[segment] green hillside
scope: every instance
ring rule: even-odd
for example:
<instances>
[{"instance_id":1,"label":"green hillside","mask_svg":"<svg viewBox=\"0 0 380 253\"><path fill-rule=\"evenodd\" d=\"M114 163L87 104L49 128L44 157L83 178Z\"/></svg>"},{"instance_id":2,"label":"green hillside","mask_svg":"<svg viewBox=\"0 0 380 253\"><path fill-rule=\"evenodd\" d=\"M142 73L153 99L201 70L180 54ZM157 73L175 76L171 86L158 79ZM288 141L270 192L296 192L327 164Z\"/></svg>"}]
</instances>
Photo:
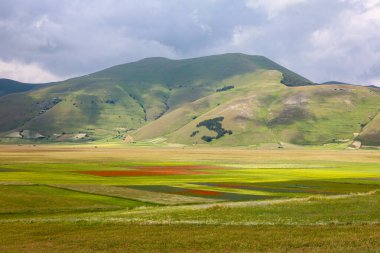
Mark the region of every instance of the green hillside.
<instances>
[{"instance_id":1,"label":"green hillside","mask_svg":"<svg viewBox=\"0 0 380 253\"><path fill-rule=\"evenodd\" d=\"M375 145L379 145L380 141L380 114L379 112L376 116L372 117L368 123L364 125L362 125L363 130L361 134L360 134L358 138L364 145L368 145L370 146Z\"/></svg>"},{"instance_id":2,"label":"green hillside","mask_svg":"<svg viewBox=\"0 0 380 253\"><path fill-rule=\"evenodd\" d=\"M304 145L318 145L332 143L350 143L369 121L368 129L373 124L378 133L379 125L371 122L379 110L380 102L380 92L365 87L342 85L325 85L290 88L280 84L281 74L276 71L263 71L230 79L225 83L235 83L235 89L223 93L216 93L200 99L167 114L158 120L150 123L137 131L135 135L138 140L167 136L168 141L176 143L197 144L207 143L203 137L216 137L218 133L203 126L199 127L200 123L223 116L221 123L223 129L230 130L233 134L227 134L220 138L213 139L210 143L216 145L261 145L267 143L277 144L281 147L283 142ZM371 138L371 145L378 145L379 141Z\"/></svg>"},{"instance_id":3,"label":"green hillside","mask_svg":"<svg viewBox=\"0 0 380 253\"><path fill-rule=\"evenodd\" d=\"M28 91L39 87L39 85L28 84L15 81L8 79L0 79L0 96L2 96L13 93Z\"/></svg>"},{"instance_id":4,"label":"green hillside","mask_svg":"<svg viewBox=\"0 0 380 253\"><path fill-rule=\"evenodd\" d=\"M303 145L320 145L330 143L349 143L356 138L371 138L365 142L374 145L379 145L380 140L370 137L362 131L372 131L370 127L378 129L378 125L372 122L380 108L380 93L378 89L357 86L333 84L327 85L315 85L310 81L262 56L252 56L241 54L226 54L183 60L171 60L164 58L148 58L137 62L120 65L92 74L60 82L35 90L0 97L0 131L3 141L13 142L22 139L40 139L46 141L86 141L95 140L114 141L123 140L128 134L138 142L158 139L163 142L189 144L200 144L237 146L244 145L285 145L289 143Z\"/></svg>"}]
</instances>

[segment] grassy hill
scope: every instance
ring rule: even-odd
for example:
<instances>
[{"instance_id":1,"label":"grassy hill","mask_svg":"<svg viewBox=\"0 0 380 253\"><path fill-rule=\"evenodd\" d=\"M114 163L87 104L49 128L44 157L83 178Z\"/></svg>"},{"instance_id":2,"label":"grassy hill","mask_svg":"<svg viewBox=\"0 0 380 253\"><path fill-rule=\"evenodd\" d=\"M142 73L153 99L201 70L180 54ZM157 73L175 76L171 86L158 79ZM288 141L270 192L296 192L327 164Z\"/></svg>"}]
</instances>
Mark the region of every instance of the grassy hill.
<instances>
[{"instance_id":1,"label":"grassy hill","mask_svg":"<svg viewBox=\"0 0 380 253\"><path fill-rule=\"evenodd\" d=\"M379 126L373 122L380 108L380 90L373 88L336 84L318 85L262 56L253 56L241 54L225 54L184 60L172 60L164 58L148 58L137 62L120 65L92 74L68 80L34 90L0 97L0 132L4 141L42 138L54 141L105 140L122 140L128 134L138 141L144 141L158 138L162 141L187 144L200 144L237 146L244 145L286 145L283 143L318 145L330 143L348 143L358 136L372 145L380 145L377 138Z\"/></svg>"},{"instance_id":2,"label":"grassy hill","mask_svg":"<svg viewBox=\"0 0 380 253\"><path fill-rule=\"evenodd\" d=\"M39 87L39 85L28 84L15 81L8 79L0 79L0 96L2 96L13 93L23 92L31 90Z\"/></svg>"},{"instance_id":3,"label":"grassy hill","mask_svg":"<svg viewBox=\"0 0 380 253\"><path fill-rule=\"evenodd\" d=\"M371 118L373 119L369 121L368 124L362 126L363 129L362 132L358 138L364 145L372 146L373 145L379 145L380 141L380 113L379 113L374 117Z\"/></svg>"},{"instance_id":4,"label":"grassy hill","mask_svg":"<svg viewBox=\"0 0 380 253\"><path fill-rule=\"evenodd\" d=\"M379 108L380 93L376 90L358 86L340 85L325 85L290 88L280 84L281 74L276 71L264 71L233 78L226 83L235 83L235 89L224 93L216 93L200 99L167 114L158 120L150 123L137 131L135 135L137 139L147 139L165 135L170 142L179 142L189 144L200 144L205 143L203 136L215 137L218 133L205 127L198 127L199 123L219 117L223 117L222 127L233 132L220 138L214 139L209 143L217 145L261 145L267 143L279 144L280 148L282 142L303 145L318 145L332 143L347 143L354 139L356 133L360 133L365 125L369 123L368 130L373 124L378 133L379 126L371 122L378 112ZM378 145L379 141L370 137L373 145Z\"/></svg>"}]
</instances>

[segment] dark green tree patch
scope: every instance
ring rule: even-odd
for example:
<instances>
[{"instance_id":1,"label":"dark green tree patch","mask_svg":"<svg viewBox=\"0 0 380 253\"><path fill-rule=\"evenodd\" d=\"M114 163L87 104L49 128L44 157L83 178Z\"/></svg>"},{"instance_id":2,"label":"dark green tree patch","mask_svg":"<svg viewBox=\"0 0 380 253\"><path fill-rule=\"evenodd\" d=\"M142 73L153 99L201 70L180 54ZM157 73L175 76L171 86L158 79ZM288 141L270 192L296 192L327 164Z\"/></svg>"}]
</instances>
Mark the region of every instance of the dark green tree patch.
<instances>
[{"instance_id":1,"label":"dark green tree patch","mask_svg":"<svg viewBox=\"0 0 380 253\"><path fill-rule=\"evenodd\" d=\"M191 137L193 137L199 133L199 130L196 130L195 132L194 130L190 136Z\"/></svg>"},{"instance_id":2,"label":"dark green tree patch","mask_svg":"<svg viewBox=\"0 0 380 253\"><path fill-rule=\"evenodd\" d=\"M283 77L281 81L281 83L285 85L290 87L305 86L309 85L313 85L315 84L306 79L301 78L300 79L298 75L286 73L283 73Z\"/></svg>"},{"instance_id":3,"label":"dark green tree patch","mask_svg":"<svg viewBox=\"0 0 380 253\"><path fill-rule=\"evenodd\" d=\"M235 88L235 86L233 85L227 85L229 86L225 86L221 88L216 90L216 92L221 92L229 90Z\"/></svg>"},{"instance_id":4,"label":"dark green tree patch","mask_svg":"<svg viewBox=\"0 0 380 253\"><path fill-rule=\"evenodd\" d=\"M110 99L109 99L104 102L107 104L115 104L116 102L116 100Z\"/></svg>"},{"instance_id":5,"label":"dark green tree patch","mask_svg":"<svg viewBox=\"0 0 380 253\"><path fill-rule=\"evenodd\" d=\"M211 142L215 137L206 136L202 136L201 139L206 142Z\"/></svg>"},{"instance_id":6,"label":"dark green tree patch","mask_svg":"<svg viewBox=\"0 0 380 253\"><path fill-rule=\"evenodd\" d=\"M39 114L42 114L54 107L55 105L59 104L62 100L62 99L58 97L54 97L54 98L48 100L40 103L41 102L37 102L40 108L40 110Z\"/></svg>"},{"instance_id":7,"label":"dark green tree patch","mask_svg":"<svg viewBox=\"0 0 380 253\"><path fill-rule=\"evenodd\" d=\"M216 117L218 118L210 119L206 120L199 123L198 123L196 127L198 128L203 126L207 128L207 129L216 133L217 135L214 137L207 136L203 136L201 139L207 142L211 142L212 140L221 138L222 137L227 134L231 135L232 133L232 131L231 130L227 130L222 127L222 123L221 123L224 119L224 117ZM195 135L191 136L191 137L195 136L199 131L196 131L192 133ZM197 132L196 134L193 133Z\"/></svg>"}]
</instances>

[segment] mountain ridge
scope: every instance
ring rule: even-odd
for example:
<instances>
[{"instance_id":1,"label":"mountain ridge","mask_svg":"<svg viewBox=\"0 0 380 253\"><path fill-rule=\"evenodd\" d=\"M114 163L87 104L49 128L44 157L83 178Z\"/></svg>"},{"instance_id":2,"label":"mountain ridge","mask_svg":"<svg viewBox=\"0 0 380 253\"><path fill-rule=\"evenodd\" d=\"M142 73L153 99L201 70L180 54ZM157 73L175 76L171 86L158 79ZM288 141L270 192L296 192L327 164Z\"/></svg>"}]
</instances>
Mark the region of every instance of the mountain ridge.
<instances>
[{"instance_id":1,"label":"mountain ridge","mask_svg":"<svg viewBox=\"0 0 380 253\"><path fill-rule=\"evenodd\" d=\"M23 92L31 90L39 87L41 85L39 84L32 84L20 82L13 80L4 78L0 78L0 96L4 96L5 95L19 92Z\"/></svg>"},{"instance_id":2,"label":"mountain ridge","mask_svg":"<svg viewBox=\"0 0 380 253\"><path fill-rule=\"evenodd\" d=\"M48 141L89 141L93 140L120 141L129 135L139 142L157 138L175 143L243 146L285 142L301 145L320 145L362 138L363 142L375 144L363 136L355 137L354 133L362 131L369 123L369 117L373 120L379 109L380 92L373 88L334 84L324 85L316 84L292 71L287 69L265 57L232 53L181 60L173 60L161 57L146 58L135 62L117 65L91 74L66 80L19 93L12 93L0 97L0 135L3 141L20 141L20 134ZM376 124L372 124L365 136L374 136L380 135ZM222 120L212 124L217 117Z\"/></svg>"}]
</instances>

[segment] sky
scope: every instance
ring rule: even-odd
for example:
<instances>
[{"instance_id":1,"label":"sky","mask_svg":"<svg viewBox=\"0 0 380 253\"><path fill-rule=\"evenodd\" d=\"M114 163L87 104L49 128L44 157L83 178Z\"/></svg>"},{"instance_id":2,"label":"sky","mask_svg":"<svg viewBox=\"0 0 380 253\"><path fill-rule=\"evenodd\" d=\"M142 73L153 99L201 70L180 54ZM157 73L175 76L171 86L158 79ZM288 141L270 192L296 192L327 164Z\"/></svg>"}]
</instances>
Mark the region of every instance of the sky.
<instances>
[{"instance_id":1,"label":"sky","mask_svg":"<svg viewBox=\"0 0 380 253\"><path fill-rule=\"evenodd\" d=\"M143 58L159 56L175 59L179 59L234 52L265 56L315 82L321 82L333 80L366 85L380 85L380 0L63 0L0 0L0 78L8 78L24 82L40 83L61 80L94 72L109 67L138 60Z\"/></svg>"}]
</instances>

